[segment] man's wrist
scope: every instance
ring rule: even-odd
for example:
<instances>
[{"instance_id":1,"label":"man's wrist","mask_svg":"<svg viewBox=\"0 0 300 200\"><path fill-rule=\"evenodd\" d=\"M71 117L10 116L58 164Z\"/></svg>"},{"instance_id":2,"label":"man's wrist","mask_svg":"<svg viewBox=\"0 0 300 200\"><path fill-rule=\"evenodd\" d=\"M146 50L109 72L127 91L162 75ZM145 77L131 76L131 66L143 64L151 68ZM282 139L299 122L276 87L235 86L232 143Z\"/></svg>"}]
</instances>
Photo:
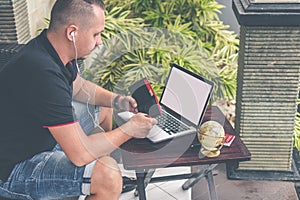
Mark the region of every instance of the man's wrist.
<instances>
[{"instance_id":1,"label":"man's wrist","mask_svg":"<svg viewBox=\"0 0 300 200\"><path fill-rule=\"evenodd\" d=\"M128 126L128 122L119 127L118 128L123 135L129 140L129 139L133 138L133 135L129 134L133 131L130 132L130 128Z\"/></svg>"},{"instance_id":2,"label":"man's wrist","mask_svg":"<svg viewBox=\"0 0 300 200\"><path fill-rule=\"evenodd\" d=\"M117 109L118 111L120 108L120 106L119 101L122 95L118 94L114 97L114 98L112 102L113 108Z\"/></svg>"}]
</instances>

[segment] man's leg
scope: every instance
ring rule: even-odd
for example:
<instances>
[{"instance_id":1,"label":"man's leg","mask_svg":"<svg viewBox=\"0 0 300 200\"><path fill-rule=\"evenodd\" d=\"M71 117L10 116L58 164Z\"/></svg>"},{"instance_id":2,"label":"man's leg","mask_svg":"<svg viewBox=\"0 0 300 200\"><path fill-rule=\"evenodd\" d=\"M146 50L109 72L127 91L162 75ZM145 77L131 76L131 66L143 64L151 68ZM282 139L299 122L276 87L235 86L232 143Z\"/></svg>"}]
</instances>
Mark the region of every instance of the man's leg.
<instances>
[{"instance_id":1,"label":"man's leg","mask_svg":"<svg viewBox=\"0 0 300 200\"><path fill-rule=\"evenodd\" d=\"M52 152L45 152L37 155L32 158L17 165L9 178L2 186L3 191L6 191L11 194L8 197L15 199L59 199L84 195L91 195L90 199L118 199L121 192L122 182L122 178L116 162L111 157L103 157L83 167L77 167L69 161L63 151L54 151Z\"/></svg>"},{"instance_id":2,"label":"man's leg","mask_svg":"<svg viewBox=\"0 0 300 200\"><path fill-rule=\"evenodd\" d=\"M92 200L101 199L105 200L106 199L118 199L122 190L122 177L117 164L115 160L109 157L103 157L99 159L98 159L94 167L92 174L90 190L91 191L91 195L87 197L87 199Z\"/></svg>"},{"instance_id":3,"label":"man's leg","mask_svg":"<svg viewBox=\"0 0 300 200\"><path fill-rule=\"evenodd\" d=\"M74 116L79 122L85 133L88 135L95 132L104 131L110 131L112 130L113 118L113 110L112 108L96 106L80 102L74 101L71 103L73 104L74 112Z\"/></svg>"},{"instance_id":4,"label":"man's leg","mask_svg":"<svg viewBox=\"0 0 300 200\"><path fill-rule=\"evenodd\" d=\"M112 130L113 114L113 110L112 108L102 107L100 109L99 121L99 125L105 130L103 131L110 131Z\"/></svg>"},{"instance_id":5,"label":"man's leg","mask_svg":"<svg viewBox=\"0 0 300 200\"><path fill-rule=\"evenodd\" d=\"M88 105L84 103L76 102L76 100L73 104L76 117L79 121L82 127L86 134L90 134L97 133L105 131L111 131L112 129L113 117L113 109L111 108L103 107ZM120 157L120 153L118 149L116 149L116 150L112 152L110 156L119 162L120 162L121 158ZM131 183L127 184L123 184L123 192L128 191L135 189L135 185ZM130 178L128 178L124 177L126 180Z\"/></svg>"}]
</instances>

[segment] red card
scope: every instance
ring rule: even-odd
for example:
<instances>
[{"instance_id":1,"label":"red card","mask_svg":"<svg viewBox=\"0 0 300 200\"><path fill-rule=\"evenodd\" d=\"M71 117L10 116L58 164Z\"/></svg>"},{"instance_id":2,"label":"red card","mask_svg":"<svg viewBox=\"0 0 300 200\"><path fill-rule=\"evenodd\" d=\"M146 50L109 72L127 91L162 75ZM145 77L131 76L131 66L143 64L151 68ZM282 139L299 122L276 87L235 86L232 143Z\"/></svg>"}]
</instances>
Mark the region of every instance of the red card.
<instances>
[{"instance_id":1,"label":"red card","mask_svg":"<svg viewBox=\"0 0 300 200\"><path fill-rule=\"evenodd\" d=\"M235 138L235 135L225 133L225 137L224 146L228 146L229 147L231 145Z\"/></svg>"}]
</instances>

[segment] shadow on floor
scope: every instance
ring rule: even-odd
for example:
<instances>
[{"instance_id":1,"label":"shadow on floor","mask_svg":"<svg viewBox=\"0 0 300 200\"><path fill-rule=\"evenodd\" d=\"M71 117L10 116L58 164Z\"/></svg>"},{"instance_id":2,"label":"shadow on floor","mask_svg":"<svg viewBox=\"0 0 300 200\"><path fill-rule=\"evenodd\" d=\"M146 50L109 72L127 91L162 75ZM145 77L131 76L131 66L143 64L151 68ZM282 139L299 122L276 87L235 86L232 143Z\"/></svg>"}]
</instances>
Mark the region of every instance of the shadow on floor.
<instances>
[{"instance_id":1,"label":"shadow on floor","mask_svg":"<svg viewBox=\"0 0 300 200\"><path fill-rule=\"evenodd\" d=\"M219 200L298 200L297 194L293 182L275 181L258 181L236 180L228 180L226 174L226 169L225 164L220 164L215 168L215 172L217 172L217 174L214 178L217 194ZM205 178L200 180L197 184L193 186L192 191L192 200L198 200L209 199L209 195L207 185Z\"/></svg>"}]
</instances>

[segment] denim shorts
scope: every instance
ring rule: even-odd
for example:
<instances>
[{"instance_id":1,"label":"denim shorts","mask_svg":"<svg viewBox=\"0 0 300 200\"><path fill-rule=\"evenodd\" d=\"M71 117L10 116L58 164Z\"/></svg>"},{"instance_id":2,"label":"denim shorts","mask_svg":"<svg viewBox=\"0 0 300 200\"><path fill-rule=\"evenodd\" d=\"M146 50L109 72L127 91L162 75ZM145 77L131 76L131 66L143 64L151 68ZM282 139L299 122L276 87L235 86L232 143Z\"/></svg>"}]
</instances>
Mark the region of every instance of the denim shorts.
<instances>
[{"instance_id":1,"label":"denim shorts","mask_svg":"<svg viewBox=\"0 0 300 200\"><path fill-rule=\"evenodd\" d=\"M90 178L94 167L95 161L83 167L77 167L73 164L70 161L58 145L52 151L40 153L31 158L20 163L15 166L7 181L4 182L0 180L0 196L13 199L58 199L83 195L89 195L90 189ZM99 107L97 107L76 102L72 105L74 106L76 118L80 123L85 133L90 133L95 128L98 123L98 118L100 110Z\"/></svg>"}]
</instances>

